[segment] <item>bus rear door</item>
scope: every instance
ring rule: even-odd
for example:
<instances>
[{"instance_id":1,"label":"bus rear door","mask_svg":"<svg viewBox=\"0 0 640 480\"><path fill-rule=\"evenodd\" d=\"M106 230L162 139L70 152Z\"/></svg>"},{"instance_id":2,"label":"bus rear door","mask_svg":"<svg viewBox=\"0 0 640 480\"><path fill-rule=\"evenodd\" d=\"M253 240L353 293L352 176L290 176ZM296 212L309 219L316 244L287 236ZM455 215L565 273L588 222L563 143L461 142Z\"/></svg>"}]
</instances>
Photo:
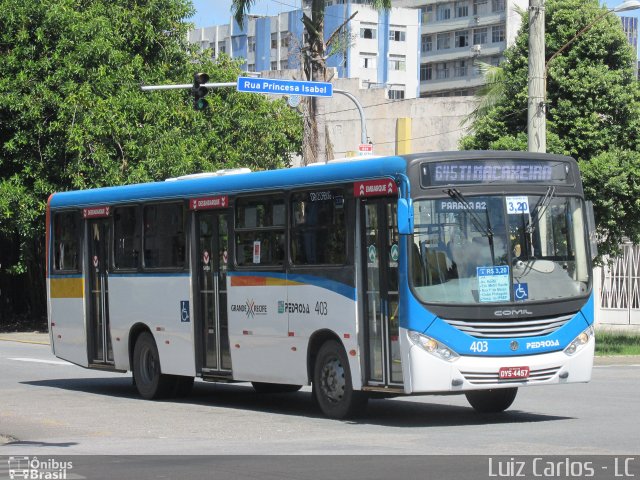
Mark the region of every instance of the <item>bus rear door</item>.
<instances>
[{"instance_id":1,"label":"bus rear door","mask_svg":"<svg viewBox=\"0 0 640 480\"><path fill-rule=\"evenodd\" d=\"M202 338L196 351L200 351L198 364L204 374L227 374L231 372L231 359L229 341L227 310L227 279L229 220L228 210L208 209L195 212L195 223L197 244L195 250L197 259L195 263L194 274L197 304L197 318L195 327L200 334L196 337ZM199 200L207 208L221 208L226 205L226 197L222 203L222 197L214 197L218 199L192 200L192 210ZM210 207L215 204L219 207Z\"/></svg>"}]
</instances>

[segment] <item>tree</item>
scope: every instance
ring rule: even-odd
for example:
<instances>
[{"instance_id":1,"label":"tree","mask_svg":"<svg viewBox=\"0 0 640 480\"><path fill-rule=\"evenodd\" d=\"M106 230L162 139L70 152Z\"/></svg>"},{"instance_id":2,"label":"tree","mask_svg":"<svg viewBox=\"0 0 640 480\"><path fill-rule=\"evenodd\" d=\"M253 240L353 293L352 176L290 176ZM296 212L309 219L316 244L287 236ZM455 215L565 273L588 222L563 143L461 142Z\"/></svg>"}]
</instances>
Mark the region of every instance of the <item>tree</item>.
<instances>
[{"instance_id":1,"label":"tree","mask_svg":"<svg viewBox=\"0 0 640 480\"><path fill-rule=\"evenodd\" d=\"M1 265L0 275L24 274L32 296L29 302L33 315L44 314L44 213L48 196L55 191L159 180L170 176L236 166L248 166L259 169L287 166L292 155L300 152L302 127L300 119L282 100L272 102L263 96L242 94L231 90L211 91L209 112L194 112L187 91L152 93L140 91L140 83L188 83L196 71L208 71L212 81L233 81L240 73L239 63L224 57L212 62L210 55L198 55L186 40L190 25L184 21L194 11L190 0L151 0L139 3L128 0L43 0L36 2L0 0L0 137L0 243L19 243L19 257Z\"/></svg>"},{"instance_id":2,"label":"tree","mask_svg":"<svg viewBox=\"0 0 640 480\"><path fill-rule=\"evenodd\" d=\"M303 11L302 20L306 34L306 43L301 49L305 79L309 81L320 81L327 82L331 80L328 74L327 59L333 52L332 47L341 38L339 34L357 13L352 14L336 31L330 33L325 41L324 24L326 0L306 0L310 5L310 17L307 12ZM319 150L326 151L327 142L324 135L324 124L320 114L320 103L317 98L312 97L307 100L304 118L305 122L305 138L303 156L303 163L314 163L327 155L320 154ZM233 0L231 10L236 21L241 27L246 16L256 0ZM391 8L391 0L370 0L371 6L378 10Z\"/></svg>"},{"instance_id":3,"label":"tree","mask_svg":"<svg viewBox=\"0 0 640 480\"><path fill-rule=\"evenodd\" d=\"M600 253L607 254L616 253L622 235L640 241L640 204L628 204L625 209L618 209L612 204L610 187L599 174L610 169L625 177L617 177L618 185L634 185L640 183L636 168L619 170L622 159L635 158L640 142L640 91L634 76L634 61L633 52L620 26L620 20L614 15L606 15L578 38L561 54L552 59L547 68L547 152L574 156L579 162L588 198L594 201L601 241ZM527 150L528 21L525 13L524 28L519 32L514 45L505 52L506 61L502 64L504 81L503 88L504 93L499 100L473 123L472 134L461 140L461 149L500 149ZM550 58L579 31L605 12L597 0L547 0L545 4L546 20L546 59ZM609 154L615 150L633 153Z\"/></svg>"}]
</instances>

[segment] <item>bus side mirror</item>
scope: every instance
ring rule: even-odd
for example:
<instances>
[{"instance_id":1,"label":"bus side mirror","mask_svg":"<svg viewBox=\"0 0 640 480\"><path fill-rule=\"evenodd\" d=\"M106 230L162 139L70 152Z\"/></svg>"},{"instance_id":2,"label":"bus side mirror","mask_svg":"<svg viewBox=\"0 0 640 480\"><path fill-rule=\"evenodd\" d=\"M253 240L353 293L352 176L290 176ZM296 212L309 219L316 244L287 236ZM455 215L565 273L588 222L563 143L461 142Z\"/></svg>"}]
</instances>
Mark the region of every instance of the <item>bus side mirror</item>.
<instances>
[{"instance_id":1,"label":"bus side mirror","mask_svg":"<svg viewBox=\"0 0 640 480\"><path fill-rule=\"evenodd\" d=\"M410 199L400 198L398 202L398 230L400 234L408 235L413 233L414 227L414 223L413 208L412 203Z\"/></svg>"},{"instance_id":2,"label":"bus side mirror","mask_svg":"<svg viewBox=\"0 0 640 480\"><path fill-rule=\"evenodd\" d=\"M588 236L590 245L591 255L592 260L598 256L596 225L593 205L592 201L585 201L586 211L588 232Z\"/></svg>"}]
</instances>

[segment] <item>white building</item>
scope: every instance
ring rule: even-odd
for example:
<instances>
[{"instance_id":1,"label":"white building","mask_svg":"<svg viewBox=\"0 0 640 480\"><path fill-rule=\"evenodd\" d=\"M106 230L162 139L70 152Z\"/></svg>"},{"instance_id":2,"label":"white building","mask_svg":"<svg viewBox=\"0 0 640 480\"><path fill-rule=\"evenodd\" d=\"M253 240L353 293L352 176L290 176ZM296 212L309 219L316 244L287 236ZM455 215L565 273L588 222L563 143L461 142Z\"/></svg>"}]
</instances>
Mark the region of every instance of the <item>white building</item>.
<instances>
[{"instance_id":1,"label":"white building","mask_svg":"<svg viewBox=\"0 0 640 480\"><path fill-rule=\"evenodd\" d=\"M402 7L419 9L421 13L420 70L420 92L421 97L457 95L472 95L478 87L486 82L474 64L478 61L497 66L503 58L503 51L514 42L521 23L521 16L518 10L526 11L528 0L395 0L393 4Z\"/></svg>"},{"instance_id":2,"label":"white building","mask_svg":"<svg viewBox=\"0 0 640 480\"><path fill-rule=\"evenodd\" d=\"M348 23L349 33L345 49L329 58L328 66L336 67L340 78L359 78L363 87L387 89L387 98L397 99L434 96L471 95L485 82L476 65L476 61L496 65L502 60L504 50L513 43L522 21L518 9L526 10L528 0L394 0L392 10L379 12L366 5L367 0L327 0L325 14L325 39L357 10L357 15ZM299 48L303 40L302 10L296 10L269 17L250 16L242 29L233 21L226 25L195 29L189 33L189 40L213 51L214 56L223 53L246 59L245 70L252 71L299 69Z\"/></svg>"},{"instance_id":3,"label":"white building","mask_svg":"<svg viewBox=\"0 0 640 480\"><path fill-rule=\"evenodd\" d=\"M357 10L356 16L348 23L349 32L343 50L328 58L328 66L336 68L340 78L360 78L362 86L372 88L385 88L389 99L416 98L419 94L419 66L420 10L396 8L379 12L366 5L350 2L332 3L325 9L325 40ZM214 56L225 53L232 57L246 59L245 71L256 71L298 69L300 65L299 49L303 42L302 10L295 10L268 17L249 16L241 29L234 20L227 25L199 28L189 32L188 40L204 49L211 48Z\"/></svg>"}]
</instances>

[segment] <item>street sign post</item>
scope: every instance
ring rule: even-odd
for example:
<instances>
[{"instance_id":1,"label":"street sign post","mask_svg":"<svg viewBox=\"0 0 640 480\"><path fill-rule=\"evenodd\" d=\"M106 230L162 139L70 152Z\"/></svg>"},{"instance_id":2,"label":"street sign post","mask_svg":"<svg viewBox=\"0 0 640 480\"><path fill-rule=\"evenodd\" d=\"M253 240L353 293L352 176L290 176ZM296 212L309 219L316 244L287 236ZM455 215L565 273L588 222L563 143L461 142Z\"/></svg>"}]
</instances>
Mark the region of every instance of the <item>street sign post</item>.
<instances>
[{"instance_id":1,"label":"street sign post","mask_svg":"<svg viewBox=\"0 0 640 480\"><path fill-rule=\"evenodd\" d=\"M237 81L237 91L242 92L267 94L292 95L319 97L333 97L333 84L326 82L294 81L259 78L243 77L239 77Z\"/></svg>"}]
</instances>

